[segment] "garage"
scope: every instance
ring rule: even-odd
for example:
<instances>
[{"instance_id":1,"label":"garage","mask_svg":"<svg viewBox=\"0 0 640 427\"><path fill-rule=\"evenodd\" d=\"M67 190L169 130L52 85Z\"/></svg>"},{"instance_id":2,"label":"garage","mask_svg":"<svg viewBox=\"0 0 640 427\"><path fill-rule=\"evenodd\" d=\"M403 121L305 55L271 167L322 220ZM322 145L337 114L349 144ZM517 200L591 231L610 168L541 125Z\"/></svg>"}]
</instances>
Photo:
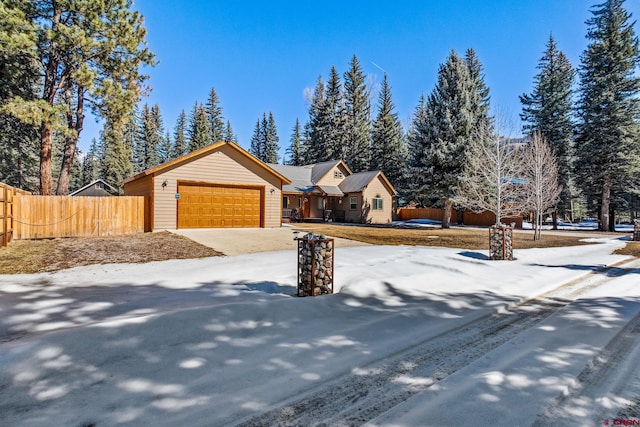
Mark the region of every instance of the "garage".
<instances>
[{"instance_id":1,"label":"garage","mask_svg":"<svg viewBox=\"0 0 640 427\"><path fill-rule=\"evenodd\" d=\"M253 228L262 226L262 192L260 187L240 186L208 185L185 183L180 182L178 186L178 192L180 196L178 202L178 228Z\"/></svg>"},{"instance_id":2,"label":"garage","mask_svg":"<svg viewBox=\"0 0 640 427\"><path fill-rule=\"evenodd\" d=\"M249 228L280 227L282 217L282 185L291 184L290 180L233 142L219 142L139 173L123 181L125 195L145 196L145 231L202 228Z\"/></svg>"}]
</instances>

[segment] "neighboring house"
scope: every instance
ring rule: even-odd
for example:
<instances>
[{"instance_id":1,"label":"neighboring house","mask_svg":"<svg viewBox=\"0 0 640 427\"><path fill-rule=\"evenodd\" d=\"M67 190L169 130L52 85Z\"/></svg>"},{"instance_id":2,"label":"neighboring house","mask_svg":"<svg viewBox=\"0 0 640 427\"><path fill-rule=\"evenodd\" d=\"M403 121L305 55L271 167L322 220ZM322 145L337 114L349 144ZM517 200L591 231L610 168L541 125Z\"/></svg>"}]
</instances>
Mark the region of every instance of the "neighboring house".
<instances>
[{"instance_id":1,"label":"neighboring house","mask_svg":"<svg viewBox=\"0 0 640 427\"><path fill-rule=\"evenodd\" d=\"M281 192L283 184L289 184L290 180L234 143L226 142L218 142L179 158L147 170L123 181L125 195L145 196L145 231L164 229L191 228L222 228L274 227L281 225Z\"/></svg>"},{"instance_id":2,"label":"neighboring house","mask_svg":"<svg viewBox=\"0 0 640 427\"><path fill-rule=\"evenodd\" d=\"M365 223L388 223L392 220L396 190L381 171L373 171L357 173L353 173L342 160L337 160L304 166L293 166L272 164L268 165L290 180L290 184L285 184L282 189L283 198L282 202L283 210L282 214L283 218L289 218L293 209L297 210L303 219L313 219L332 220L340 222Z\"/></svg>"},{"instance_id":3,"label":"neighboring house","mask_svg":"<svg viewBox=\"0 0 640 427\"><path fill-rule=\"evenodd\" d=\"M69 196L79 196L102 197L114 196L118 195L118 190L101 179L97 179L81 188L70 193L69 192Z\"/></svg>"}]
</instances>

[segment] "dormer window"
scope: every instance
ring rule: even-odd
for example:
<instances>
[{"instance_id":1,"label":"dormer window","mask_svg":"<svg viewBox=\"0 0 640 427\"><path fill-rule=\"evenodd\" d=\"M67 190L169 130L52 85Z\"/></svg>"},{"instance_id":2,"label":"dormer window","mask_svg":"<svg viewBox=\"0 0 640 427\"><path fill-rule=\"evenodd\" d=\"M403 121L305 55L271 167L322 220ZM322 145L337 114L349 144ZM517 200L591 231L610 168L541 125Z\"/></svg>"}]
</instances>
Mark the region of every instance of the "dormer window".
<instances>
[{"instance_id":1,"label":"dormer window","mask_svg":"<svg viewBox=\"0 0 640 427\"><path fill-rule=\"evenodd\" d=\"M334 178L340 178L340 179L344 177L342 172L337 170L335 171L334 172Z\"/></svg>"}]
</instances>

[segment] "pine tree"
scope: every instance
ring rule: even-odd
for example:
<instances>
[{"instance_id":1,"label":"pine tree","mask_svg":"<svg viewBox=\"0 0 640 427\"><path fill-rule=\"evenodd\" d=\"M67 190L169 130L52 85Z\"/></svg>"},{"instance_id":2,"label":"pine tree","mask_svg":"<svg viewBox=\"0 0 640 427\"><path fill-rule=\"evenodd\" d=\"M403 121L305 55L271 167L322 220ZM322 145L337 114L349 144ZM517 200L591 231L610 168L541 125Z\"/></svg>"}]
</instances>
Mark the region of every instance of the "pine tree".
<instances>
[{"instance_id":1,"label":"pine tree","mask_svg":"<svg viewBox=\"0 0 640 427\"><path fill-rule=\"evenodd\" d=\"M550 36L544 53L537 66L539 72L534 79L534 88L532 94L524 94L519 97L524 109L520 116L524 123L523 130L528 133L540 132L542 138L550 145L557 163L559 182L562 189L558 211L559 215L566 216L571 210L571 165L573 132L572 115L572 87L575 74L566 56L558 50L554 37Z\"/></svg>"},{"instance_id":2,"label":"pine tree","mask_svg":"<svg viewBox=\"0 0 640 427\"><path fill-rule=\"evenodd\" d=\"M373 125L370 170L381 170L395 187L403 184L405 175L406 147L404 143L403 133L392 99L391 89L388 80L387 75L385 73L379 99L378 113Z\"/></svg>"},{"instance_id":3,"label":"pine tree","mask_svg":"<svg viewBox=\"0 0 640 427\"><path fill-rule=\"evenodd\" d=\"M178 117L174 130L173 142L172 157L174 158L178 158L186 154L188 149L188 143L186 135L187 131L187 117L185 112L186 111L182 110Z\"/></svg>"},{"instance_id":4,"label":"pine tree","mask_svg":"<svg viewBox=\"0 0 640 427\"><path fill-rule=\"evenodd\" d=\"M101 146L95 138L93 138L90 147L83 160L82 164L83 186L98 179L103 178L101 173L102 169L101 161L102 157L101 150Z\"/></svg>"},{"instance_id":5,"label":"pine tree","mask_svg":"<svg viewBox=\"0 0 640 427\"><path fill-rule=\"evenodd\" d=\"M279 159L279 153L278 155L279 147L279 138L277 134L277 130L274 118L272 112L269 112L268 119L264 131L265 139L264 144L263 157L260 159L266 163L271 163L273 164L278 163Z\"/></svg>"},{"instance_id":6,"label":"pine tree","mask_svg":"<svg viewBox=\"0 0 640 427\"><path fill-rule=\"evenodd\" d=\"M159 107L157 104L150 108L145 103L140 119L136 150L134 150L135 155L135 167L136 171L140 171L148 169L160 164L159 150L164 136L164 130Z\"/></svg>"},{"instance_id":7,"label":"pine tree","mask_svg":"<svg viewBox=\"0 0 640 427\"><path fill-rule=\"evenodd\" d=\"M593 200L599 208L600 229L613 231L614 225L613 211L611 203L612 194L637 178L640 166L640 139L638 129L640 114L638 95L640 91L640 80L636 74L639 58L639 42L634 30L630 15L623 7L624 0L608 0L591 11L593 15L587 22L588 26L587 38L591 41L581 57L579 97L577 113L579 120L577 128L576 153L578 160L576 166L577 180L588 200Z\"/></svg>"},{"instance_id":8,"label":"pine tree","mask_svg":"<svg viewBox=\"0 0 640 427\"><path fill-rule=\"evenodd\" d=\"M370 135L371 131L370 114L370 105L369 94L365 82L365 78L358 58L354 55L350 63L350 69L344 74L345 102L345 127L346 131L345 140L345 161L354 172L366 171L370 163Z\"/></svg>"},{"instance_id":9,"label":"pine tree","mask_svg":"<svg viewBox=\"0 0 640 427\"><path fill-rule=\"evenodd\" d=\"M320 75L317 81L313 96L309 108L309 117L305 127L305 138L308 149L306 151L307 156L306 161L311 164L330 160L327 155L328 149L328 135L329 123L326 106L326 91L324 83Z\"/></svg>"},{"instance_id":10,"label":"pine tree","mask_svg":"<svg viewBox=\"0 0 640 427\"><path fill-rule=\"evenodd\" d=\"M224 140L228 142L232 142L236 144L238 144L238 138L236 134L234 132L231 125L230 121L227 121L224 136Z\"/></svg>"},{"instance_id":11,"label":"pine tree","mask_svg":"<svg viewBox=\"0 0 640 427\"><path fill-rule=\"evenodd\" d=\"M21 49L26 63L38 65L37 75L43 77L38 82L38 99L17 95L7 106L7 111L40 130L40 194L52 194L52 157L55 133L63 132L64 136L56 194L67 194L78 139L83 127L85 104L91 104L100 116L114 124L129 113L145 89L144 83L148 77L139 71L142 65L154 65L154 59L145 42L146 32L142 24L142 16L132 9L132 0L115 0L110 2L35 0L15 3L9 16L15 19L14 11L21 12L27 25L15 27L0 25L0 38L5 46L16 47L22 42L28 40L34 43L29 49Z\"/></svg>"},{"instance_id":12,"label":"pine tree","mask_svg":"<svg viewBox=\"0 0 640 427\"><path fill-rule=\"evenodd\" d=\"M173 159L174 159L173 154L173 144L172 144L170 132L167 130L164 136L160 142L158 149L158 159L161 164L165 163Z\"/></svg>"},{"instance_id":13,"label":"pine tree","mask_svg":"<svg viewBox=\"0 0 640 427\"><path fill-rule=\"evenodd\" d=\"M418 118L424 122L414 125L414 141L411 148L420 152L413 159L419 162L412 165L415 171L422 174L420 182L421 199L444 207L443 228L449 228L454 197L458 192L466 159L466 148L474 134L477 118L474 114L472 101L477 92L477 87L472 83L468 67L464 60L452 50L446 62L439 67L437 83Z\"/></svg>"},{"instance_id":14,"label":"pine tree","mask_svg":"<svg viewBox=\"0 0 640 427\"><path fill-rule=\"evenodd\" d=\"M204 106L196 102L193 109L190 120L190 124L188 133L189 137L188 150L192 152L205 147L211 144L211 139L208 120L205 108Z\"/></svg>"},{"instance_id":15,"label":"pine tree","mask_svg":"<svg viewBox=\"0 0 640 427\"><path fill-rule=\"evenodd\" d=\"M264 140L265 140L264 129L261 123L260 119L258 119L255 126L253 134L251 140L249 152L260 160L263 156ZM266 122L266 115L263 120Z\"/></svg>"},{"instance_id":16,"label":"pine tree","mask_svg":"<svg viewBox=\"0 0 640 427\"><path fill-rule=\"evenodd\" d=\"M296 117L296 121L294 126L292 132L290 139L290 145L287 151L288 156L288 160L286 164L294 166L300 166L304 165L304 153L303 151L301 127L299 120Z\"/></svg>"},{"instance_id":17,"label":"pine tree","mask_svg":"<svg viewBox=\"0 0 640 427\"><path fill-rule=\"evenodd\" d=\"M471 92L471 113L473 117L473 124L474 132L478 132L482 129L489 129L492 125L492 119L489 114L490 104L490 98L489 89L484 81L484 74L483 67L474 50L470 48L466 51L465 62L469 74L470 82L472 87Z\"/></svg>"},{"instance_id":18,"label":"pine tree","mask_svg":"<svg viewBox=\"0 0 640 427\"><path fill-rule=\"evenodd\" d=\"M131 116L128 122L123 119L118 122L105 121L101 135L104 156L103 165L104 169L102 174L106 181L112 185L116 185L120 182L134 173L132 148L130 144L126 143L127 139L127 133L135 133L135 126Z\"/></svg>"},{"instance_id":19,"label":"pine tree","mask_svg":"<svg viewBox=\"0 0 640 427\"><path fill-rule=\"evenodd\" d=\"M346 116L345 101L344 94L340 80L340 77L335 67L332 67L330 73L326 86L326 98L324 108L323 117L326 119L324 160L337 160L345 158Z\"/></svg>"},{"instance_id":20,"label":"pine tree","mask_svg":"<svg viewBox=\"0 0 640 427\"><path fill-rule=\"evenodd\" d=\"M214 88L212 86L206 105L206 109L211 136L211 142L214 143L225 140L225 125L224 118L222 114L222 107L218 104L220 104L219 98Z\"/></svg>"}]
</instances>

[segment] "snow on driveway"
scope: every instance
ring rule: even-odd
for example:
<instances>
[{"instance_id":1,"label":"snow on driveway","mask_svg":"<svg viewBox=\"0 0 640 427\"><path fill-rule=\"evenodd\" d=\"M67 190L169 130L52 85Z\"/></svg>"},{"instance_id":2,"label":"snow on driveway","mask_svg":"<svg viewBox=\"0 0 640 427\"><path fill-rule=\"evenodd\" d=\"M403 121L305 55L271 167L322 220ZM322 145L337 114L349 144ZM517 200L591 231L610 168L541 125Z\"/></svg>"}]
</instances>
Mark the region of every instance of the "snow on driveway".
<instances>
[{"instance_id":1,"label":"snow on driveway","mask_svg":"<svg viewBox=\"0 0 640 427\"><path fill-rule=\"evenodd\" d=\"M568 248L520 250L514 262L487 261L483 253L442 248L369 246L336 249L335 294L314 298L295 298L295 251L286 251L194 260L181 260L132 265L112 265L81 267L51 274L0 276L0 419L0 425L25 426L56 425L223 425L247 422L271 409L286 406L354 373L374 369L385 361L478 320L626 258L610 254L624 242L604 239L601 244ZM372 421L381 425L430 425L433 414L425 409L435 397L447 405L463 401L481 418L460 418L452 406L440 406L438 424L469 424L477 420L495 420L495 425L509 425L514 420L498 418L504 408L526 400L528 409L515 421L526 424L557 397L594 356L638 311L637 270L600 286L593 285L580 299L476 359ZM534 345L534 353L523 350Z\"/></svg>"}]
</instances>

